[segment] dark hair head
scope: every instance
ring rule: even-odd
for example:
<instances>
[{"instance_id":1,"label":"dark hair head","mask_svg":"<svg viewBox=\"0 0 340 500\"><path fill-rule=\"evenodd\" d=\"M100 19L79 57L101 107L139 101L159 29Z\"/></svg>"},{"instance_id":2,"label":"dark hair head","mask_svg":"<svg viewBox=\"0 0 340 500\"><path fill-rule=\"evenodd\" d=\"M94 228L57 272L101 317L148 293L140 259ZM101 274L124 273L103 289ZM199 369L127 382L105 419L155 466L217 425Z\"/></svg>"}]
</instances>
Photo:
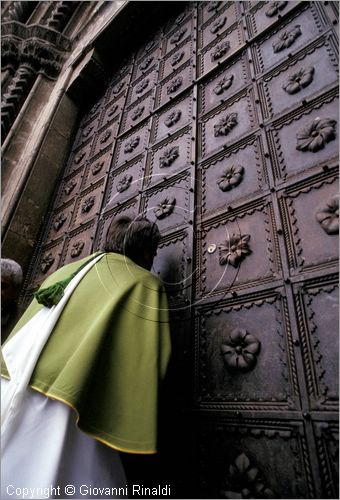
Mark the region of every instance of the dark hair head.
<instances>
[{"instance_id":1,"label":"dark hair head","mask_svg":"<svg viewBox=\"0 0 340 500\"><path fill-rule=\"evenodd\" d=\"M160 240L160 233L157 225L146 218L141 217L135 218L128 216L122 216L113 219L110 224L107 231L104 250L108 252L113 252L125 255L135 261L138 261L144 251L148 251L152 253L156 252L158 244Z\"/></svg>"}]
</instances>

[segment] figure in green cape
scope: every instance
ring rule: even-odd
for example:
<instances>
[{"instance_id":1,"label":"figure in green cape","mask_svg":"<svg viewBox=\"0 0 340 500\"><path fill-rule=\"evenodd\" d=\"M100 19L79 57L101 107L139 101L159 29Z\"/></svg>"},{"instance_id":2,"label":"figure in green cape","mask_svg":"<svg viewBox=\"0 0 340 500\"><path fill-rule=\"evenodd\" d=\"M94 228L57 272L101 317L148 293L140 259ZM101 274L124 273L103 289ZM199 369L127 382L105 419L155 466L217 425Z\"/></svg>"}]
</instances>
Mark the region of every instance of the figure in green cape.
<instances>
[{"instance_id":1,"label":"figure in green cape","mask_svg":"<svg viewBox=\"0 0 340 500\"><path fill-rule=\"evenodd\" d=\"M45 475L47 479L38 481L39 472L35 469L34 455L44 453L44 444L39 442L40 427L44 422L44 412L36 412L34 426L24 418L33 409L28 406L32 397L48 398L49 412L52 405L62 405L68 413L69 424L65 425L65 449L63 453L67 453L67 434L71 429L113 453L117 451L139 454L154 454L157 450L157 423L158 400L161 382L165 374L170 354L170 342L167 298L161 282L150 271L160 238L158 227L145 218L120 217L111 221L103 250L77 262L65 266L49 276L36 294L35 298L13 330L3 349L2 375L4 412L4 445L1 458L6 464L2 470L2 490L14 476L20 477L20 466L24 477L34 485L52 481L51 477L70 482L76 479L67 474L66 466L61 467L61 454L49 460L54 473ZM29 456L15 437L29 424L30 444L38 449ZM96 470L95 465L87 464L77 480L89 480L85 470ZM56 420L56 436L60 431L61 424ZM83 458L80 452L78 472ZM50 467L46 458L44 468Z\"/></svg>"}]
</instances>

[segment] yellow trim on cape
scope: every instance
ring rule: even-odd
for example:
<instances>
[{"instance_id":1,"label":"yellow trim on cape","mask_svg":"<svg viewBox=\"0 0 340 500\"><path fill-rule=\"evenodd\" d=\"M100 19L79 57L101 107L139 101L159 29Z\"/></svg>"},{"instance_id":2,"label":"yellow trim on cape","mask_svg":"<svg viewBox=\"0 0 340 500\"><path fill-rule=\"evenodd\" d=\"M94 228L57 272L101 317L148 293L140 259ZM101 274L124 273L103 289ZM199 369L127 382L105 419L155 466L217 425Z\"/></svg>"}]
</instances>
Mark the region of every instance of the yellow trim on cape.
<instances>
[{"instance_id":1,"label":"yellow trim on cape","mask_svg":"<svg viewBox=\"0 0 340 500\"><path fill-rule=\"evenodd\" d=\"M101 438L82 429L78 424L80 417L78 410L69 402L55 395L41 390L35 386L30 384L29 387L30 387L37 392L43 395L52 400L55 400L64 404L73 410L76 414L77 419L76 420L76 425L81 432L83 432L96 440L109 447L118 451L123 452L134 454L156 454L157 450L148 451L130 450L118 447L119 446L114 446L108 442Z\"/></svg>"},{"instance_id":2,"label":"yellow trim on cape","mask_svg":"<svg viewBox=\"0 0 340 500\"><path fill-rule=\"evenodd\" d=\"M170 354L170 337L166 295L161 284L157 278L124 256L110 252L94 266L83 278L71 296L66 306L68 314L61 315L37 362L29 384L35 390L50 398L62 402L76 411L78 427L95 439L116 450L136 454L155 454L157 450L157 412L160 383L165 374ZM41 306L34 300L12 332L11 337L40 310ZM59 281L80 265L79 261L58 270L48 278L43 286ZM2 364L2 375L6 378L7 372L5 363Z\"/></svg>"}]
</instances>

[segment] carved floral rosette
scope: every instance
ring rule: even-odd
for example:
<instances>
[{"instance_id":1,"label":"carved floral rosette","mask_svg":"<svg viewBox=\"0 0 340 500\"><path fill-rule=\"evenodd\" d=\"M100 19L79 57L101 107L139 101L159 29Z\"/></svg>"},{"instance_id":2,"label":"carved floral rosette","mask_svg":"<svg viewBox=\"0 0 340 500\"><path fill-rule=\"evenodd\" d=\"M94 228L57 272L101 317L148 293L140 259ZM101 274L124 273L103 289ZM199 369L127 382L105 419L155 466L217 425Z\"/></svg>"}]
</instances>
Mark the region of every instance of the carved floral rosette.
<instances>
[{"instance_id":1,"label":"carved floral rosette","mask_svg":"<svg viewBox=\"0 0 340 500\"><path fill-rule=\"evenodd\" d=\"M272 44L274 53L277 53L291 46L295 41L302 33L300 25L296 25L290 29L283 32L276 41Z\"/></svg>"},{"instance_id":2,"label":"carved floral rosette","mask_svg":"<svg viewBox=\"0 0 340 500\"><path fill-rule=\"evenodd\" d=\"M239 499L252 498L258 498L265 499L278 498L275 494L268 486L268 482L255 464L251 462L246 454L242 452L229 467L224 487L220 492L221 498Z\"/></svg>"},{"instance_id":3,"label":"carved floral rosette","mask_svg":"<svg viewBox=\"0 0 340 500\"><path fill-rule=\"evenodd\" d=\"M133 152L134 149L138 146L140 141L140 137L138 136L134 136L127 141L124 146L124 153L127 154Z\"/></svg>"},{"instance_id":4,"label":"carved floral rosette","mask_svg":"<svg viewBox=\"0 0 340 500\"><path fill-rule=\"evenodd\" d=\"M112 132L111 130L107 130L101 135L100 139L100 143L103 144L108 141L111 136Z\"/></svg>"},{"instance_id":5,"label":"carved floral rosette","mask_svg":"<svg viewBox=\"0 0 340 500\"><path fill-rule=\"evenodd\" d=\"M185 53L183 52L185 51L177 51L172 57L170 62L173 67L177 65L183 58Z\"/></svg>"},{"instance_id":6,"label":"carved floral rosette","mask_svg":"<svg viewBox=\"0 0 340 500\"><path fill-rule=\"evenodd\" d=\"M179 30L170 38L170 42L171 44L175 44L179 42L183 37L187 30L185 27L184 27Z\"/></svg>"},{"instance_id":7,"label":"carved floral rosette","mask_svg":"<svg viewBox=\"0 0 340 500\"><path fill-rule=\"evenodd\" d=\"M112 92L113 94L117 94L122 90L124 86L124 82L120 81L122 82L120 82L113 87Z\"/></svg>"},{"instance_id":8,"label":"carved floral rosette","mask_svg":"<svg viewBox=\"0 0 340 500\"><path fill-rule=\"evenodd\" d=\"M82 132L82 137L86 139L87 138L89 137L91 133L94 128L94 127L95 126L91 125Z\"/></svg>"},{"instance_id":9,"label":"carved floral rosette","mask_svg":"<svg viewBox=\"0 0 340 500\"><path fill-rule=\"evenodd\" d=\"M82 213L88 213L92 208L95 202L96 197L92 195L85 199L82 205L81 210Z\"/></svg>"},{"instance_id":10,"label":"carved floral rosette","mask_svg":"<svg viewBox=\"0 0 340 500\"><path fill-rule=\"evenodd\" d=\"M327 234L334 235L339 233L339 195L334 195L320 208L316 214L316 219Z\"/></svg>"},{"instance_id":11,"label":"carved floral rosette","mask_svg":"<svg viewBox=\"0 0 340 500\"><path fill-rule=\"evenodd\" d=\"M55 260L52 253L50 252L43 256L40 266L42 273L46 274L54 262Z\"/></svg>"},{"instance_id":12,"label":"carved floral rosette","mask_svg":"<svg viewBox=\"0 0 340 500\"><path fill-rule=\"evenodd\" d=\"M158 203L154 209L154 212L157 219L163 219L171 214L174 210L174 208L176 204L176 198L172 197L173 196L169 196L165 198L159 203Z\"/></svg>"},{"instance_id":13,"label":"carved floral rosette","mask_svg":"<svg viewBox=\"0 0 340 500\"><path fill-rule=\"evenodd\" d=\"M152 56L147 56L145 60L141 62L140 66L140 70L143 71L144 71L150 66L154 59L154 57Z\"/></svg>"},{"instance_id":14,"label":"carved floral rosette","mask_svg":"<svg viewBox=\"0 0 340 500\"><path fill-rule=\"evenodd\" d=\"M272 17L280 13L280 11L284 9L286 6L288 2L286 1L275 1L273 2L269 2L269 9L267 9L265 13L267 17Z\"/></svg>"},{"instance_id":15,"label":"carved floral rosette","mask_svg":"<svg viewBox=\"0 0 340 500\"><path fill-rule=\"evenodd\" d=\"M236 113L230 113L221 118L218 123L214 125L214 135L215 137L224 136L228 135L231 130L238 124L238 114Z\"/></svg>"},{"instance_id":16,"label":"carved floral rosette","mask_svg":"<svg viewBox=\"0 0 340 500\"><path fill-rule=\"evenodd\" d=\"M214 93L217 95L219 95L226 91L232 84L234 79L234 75L232 73L231 75L227 75L222 78L222 79L218 81L216 85L213 89Z\"/></svg>"},{"instance_id":17,"label":"carved floral rosette","mask_svg":"<svg viewBox=\"0 0 340 500\"><path fill-rule=\"evenodd\" d=\"M215 48L212 50L211 55L211 61L213 62L221 58L226 54L230 47L230 45L229 41L225 41L218 44L217 44Z\"/></svg>"},{"instance_id":18,"label":"carved floral rosette","mask_svg":"<svg viewBox=\"0 0 340 500\"><path fill-rule=\"evenodd\" d=\"M135 121L142 115L145 109L145 107L143 106L137 106L133 112L132 111L131 118L134 122Z\"/></svg>"},{"instance_id":19,"label":"carved floral rosette","mask_svg":"<svg viewBox=\"0 0 340 500\"><path fill-rule=\"evenodd\" d=\"M91 170L93 175L97 175L102 169L104 165L104 161L99 161L101 162L98 162L94 165L93 166Z\"/></svg>"},{"instance_id":20,"label":"carved floral rosette","mask_svg":"<svg viewBox=\"0 0 340 500\"><path fill-rule=\"evenodd\" d=\"M62 227L65 222L67 218L65 214L63 212L57 215L59 216L56 217L54 222L53 225L54 230L57 231Z\"/></svg>"},{"instance_id":21,"label":"carved floral rosette","mask_svg":"<svg viewBox=\"0 0 340 500\"><path fill-rule=\"evenodd\" d=\"M238 186L242 182L244 174L244 167L240 165L232 165L225 168L223 172L218 178L216 182L221 191L228 191Z\"/></svg>"},{"instance_id":22,"label":"carved floral rosette","mask_svg":"<svg viewBox=\"0 0 340 500\"><path fill-rule=\"evenodd\" d=\"M208 5L207 11L210 12L211 12L218 9L219 7L222 2L220 1L210 1Z\"/></svg>"},{"instance_id":23,"label":"carved floral rosette","mask_svg":"<svg viewBox=\"0 0 340 500\"><path fill-rule=\"evenodd\" d=\"M136 86L136 94L140 94L141 93L149 86L150 80L147 78L142 81Z\"/></svg>"},{"instance_id":24,"label":"carved floral rosette","mask_svg":"<svg viewBox=\"0 0 340 500\"><path fill-rule=\"evenodd\" d=\"M237 235L233 234L225 243L218 245L219 251L219 261L220 265L229 264L236 268L241 262L245 258L252 253L252 252L249 246L250 235L247 234L243 235Z\"/></svg>"},{"instance_id":25,"label":"carved floral rosette","mask_svg":"<svg viewBox=\"0 0 340 500\"><path fill-rule=\"evenodd\" d=\"M217 33L225 24L227 19L226 16L222 16L213 23L211 29L210 27L210 32L213 34Z\"/></svg>"},{"instance_id":26,"label":"carved floral rosette","mask_svg":"<svg viewBox=\"0 0 340 500\"><path fill-rule=\"evenodd\" d=\"M307 66L309 67L302 68L298 71L293 74L289 75L286 83L281 87L289 94L294 94L307 87L313 80L315 70L313 66Z\"/></svg>"},{"instance_id":27,"label":"carved floral rosette","mask_svg":"<svg viewBox=\"0 0 340 500\"><path fill-rule=\"evenodd\" d=\"M80 255L82 252L85 245L85 243L83 240L79 240L75 242L74 242L72 246L70 254L72 258L74 258Z\"/></svg>"},{"instance_id":28,"label":"carved floral rosette","mask_svg":"<svg viewBox=\"0 0 340 500\"><path fill-rule=\"evenodd\" d=\"M124 175L117 183L116 190L121 193L122 192L126 191L130 186L132 182L133 178L133 176L131 175Z\"/></svg>"},{"instance_id":29,"label":"carved floral rosette","mask_svg":"<svg viewBox=\"0 0 340 500\"><path fill-rule=\"evenodd\" d=\"M316 152L325 147L326 143L330 142L336 138L335 129L337 121L329 118L323 118L317 117L310 123L299 129L296 135L297 141L296 149L299 151L310 152Z\"/></svg>"},{"instance_id":30,"label":"carved floral rosette","mask_svg":"<svg viewBox=\"0 0 340 500\"><path fill-rule=\"evenodd\" d=\"M163 153L161 157L160 158L160 168L162 168L169 167L179 156L179 147L177 146L173 146L163 151Z\"/></svg>"},{"instance_id":31,"label":"carved floral rosette","mask_svg":"<svg viewBox=\"0 0 340 500\"><path fill-rule=\"evenodd\" d=\"M76 157L75 156L74 163L78 165L79 164L80 164L83 159L84 158L86 153L84 152L79 153Z\"/></svg>"},{"instance_id":32,"label":"carved floral rosette","mask_svg":"<svg viewBox=\"0 0 340 500\"><path fill-rule=\"evenodd\" d=\"M237 371L246 372L252 370L256 364L261 345L259 340L254 335L250 334L243 328L236 328L221 342L221 353L223 357L225 367L231 371Z\"/></svg>"},{"instance_id":33,"label":"carved floral rosette","mask_svg":"<svg viewBox=\"0 0 340 500\"><path fill-rule=\"evenodd\" d=\"M66 195L69 195L74 189L77 183L74 179L70 179L72 180L68 181L64 188L64 191Z\"/></svg>"},{"instance_id":34,"label":"carved floral rosette","mask_svg":"<svg viewBox=\"0 0 340 500\"><path fill-rule=\"evenodd\" d=\"M110 117L114 115L118 109L118 105L117 104L113 104L109 109L107 113L108 116Z\"/></svg>"},{"instance_id":35,"label":"carved floral rosette","mask_svg":"<svg viewBox=\"0 0 340 500\"><path fill-rule=\"evenodd\" d=\"M164 123L169 128L171 127L180 120L182 113L180 109L176 109L172 111L166 116Z\"/></svg>"},{"instance_id":36,"label":"carved floral rosette","mask_svg":"<svg viewBox=\"0 0 340 500\"><path fill-rule=\"evenodd\" d=\"M174 78L167 87L167 94L170 94L176 92L181 86L183 82L183 78L180 76L175 78Z\"/></svg>"}]
</instances>

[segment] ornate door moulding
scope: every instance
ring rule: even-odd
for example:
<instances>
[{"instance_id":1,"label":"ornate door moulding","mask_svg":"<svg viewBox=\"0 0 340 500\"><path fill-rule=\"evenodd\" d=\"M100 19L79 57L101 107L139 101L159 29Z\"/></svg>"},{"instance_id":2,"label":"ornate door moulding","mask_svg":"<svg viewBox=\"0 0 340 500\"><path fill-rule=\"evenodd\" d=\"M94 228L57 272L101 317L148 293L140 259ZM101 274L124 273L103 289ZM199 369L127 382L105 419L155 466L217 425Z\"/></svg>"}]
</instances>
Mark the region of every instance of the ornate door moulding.
<instances>
[{"instance_id":1,"label":"ornate door moulding","mask_svg":"<svg viewBox=\"0 0 340 500\"><path fill-rule=\"evenodd\" d=\"M1 38L2 48L2 58L3 70L10 68L15 69L22 61L31 64L36 71L40 71L49 78L55 79L60 70L66 54L71 50L71 41L65 36L47 27L39 25L32 25L28 26L12 21L3 25Z\"/></svg>"}]
</instances>

